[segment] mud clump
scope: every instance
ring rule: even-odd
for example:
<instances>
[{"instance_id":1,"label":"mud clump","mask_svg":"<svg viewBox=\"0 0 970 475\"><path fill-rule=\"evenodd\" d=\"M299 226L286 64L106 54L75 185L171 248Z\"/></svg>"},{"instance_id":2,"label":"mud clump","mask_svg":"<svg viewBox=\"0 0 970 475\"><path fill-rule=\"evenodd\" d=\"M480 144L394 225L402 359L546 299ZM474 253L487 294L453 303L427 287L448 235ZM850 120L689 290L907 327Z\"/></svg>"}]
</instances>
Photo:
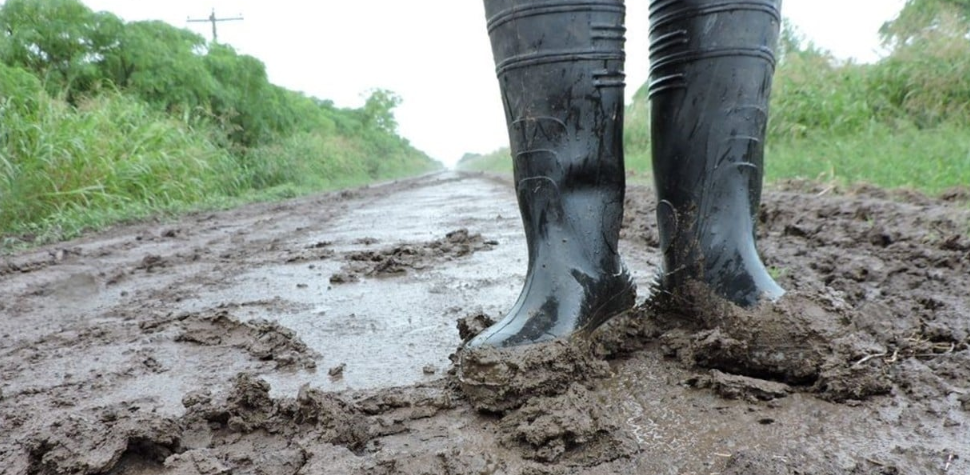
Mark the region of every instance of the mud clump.
<instances>
[{"instance_id":1,"label":"mud clump","mask_svg":"<svg viewBox=\"0 0 970 475\"><path fill-rule=\"evenodd\" d=\"M265 427L269 419L277 412L274 402L269 396L270 386L266 381L255 378L248 374L241 374L235 378L232 390L228 396L226 402L228 417L226 422L229 429L236 432L251 432L256 429Z\"/></svg>"},{"instance_id":2,"label":"mud clump","mask_svg":"<svg viewBox=\"0 0 970 475\"><path fill-rule=\"evenodd\" d=\"M230 390L222 403L209 397L198 397L184 402L188 411L184 419L188 426L221 432L222 436L230 434L250 434L263 430L273 433L294 434L301 431L300 426L312 426L314 435L329 443L359 448L370 438L368 424L360 412L350 403L331 393L325 393L305 385L300 389L296 399L274 399L269 396L270 386L266 381L247 373L235 376Z\"/></svg>"},{"instance_id":3,"label":"mud clump","mask_svg":"<svg viewBox=\"0 0 970 475\"><path fill-rule=\"evenodd\" d=\"M682 290L669 301L658 303L655 317L673 329L661 337L669 354L678 356L681 360L691 365L717 369L730 373L774 378L793 384L811 383L816 380L825 357L831 351L826 347L837 330L831 325L842 326L833 314L813 300L802 295L789 293L776 303L766 302L752 309L742 309L710 293L699 283Z\"/></svg>"},{"instance_id":4,"label":"mud clump","mask_svg":"<svg viewBox=\"0 0 970 475\"><path fill-rule=\"evenodd\" d=\"M166 462L167 467L199 465L200 461L209 466L227 470L254 470L258 473L297 473L302 468L317 468L307 473L374 473L374 462L368 455L380 446L371 447L370 442L377 438L393 436L407 431L408 425L455 407L455 398L448 389L441 387L415 387L384 390L365 396L344 395L320 391L305 385L300 388L296 398L273 399L269 394L270 384L246 372L235 377L227 393L216 397L206 394L196 394L184 401L188 412L179 421L186 429L183 439L199 442L184 448L183 453L170 457ZM236 452L241 448L259 448L257 455L242 457ZM277 449L282 456L270 456ZM294 452L294 446L305 447Z\"/></svg>"},{"instance_id":5,"label":"mud clump","mask_svg":"<svg viewBox=\"0 0 970 475\"><path fill-rule=\"evenodd\" d=\"M421 244L404 244L379 250L365 250L351 253L345 256L346 263L337 275L337 283L358 281L361 276L374 277L382 277L406 274L410 270L427 268L441 262L467 256L476 252L490 249L497 245L496 241L486 240L479 234L471 234L466 228L447 233L444 238Z\"/></svg>"},{"instance_id":6,"label":"mud clump","mask_svg":"<svg viewBox=\"0 0 970 475\"><path fill-rule=\"evenodd\" d=\"M333 367L328 370L328 374L331 378L338 379L343 377L344 370L346 369L346 363L342 363L338 365Z\"/></svg>"},{"instance_id":7,"label":"mud clump","mask_svg":"<svg viewBox=\"0 0 970 475\"><path fill-rule=\"evenodd\" d=\"M495 324L495 320L482 312L477 312L458 319L457 326L462 345L452 357L456 367L454 372L462 389L472 406L481 411L497 413L506 413L525 404L530 398L544 396L549 397L563 394L579 382L591 383L595 379L606 377L609 373L609 365L603 358L602 345L595 339L580 337L554 340L537 344L505 348L486 347L466 348L465 344L486 329Z\"/></svg>"},{"instance_id":8,"label":"mud clump","mask_svg":"<svg viewBox=\"0 0 970 475\"><path fill-rule=\"evenodd\" d=\"M496 322L493 318L481 312L480 312L457 319L457 328L459 333L459 337L464 344L491 326Z\"/></svg>"},{"instance_id":9,"label":"mud clump","mask_svg":"<svg viewBox=\"0 0 970 475\"><path fill-rule=\"evenodd\" d=\"M29 436L24 444L27 454L27 474L68 474L81 473L88 474L107 473L113 468L131 458L141 459L159 465L169 456L181 449L180 431L176 420L155 417L145 414L134 417L115 419L114 412L109 410L102 413L100 419L76 415L59 421Z\"/></svg>"},{"instance_id":10,"label":"mud clump","mask_svg":"<svg viewBox=\"0 0 970 475\"><path fill-rule=\"evenodd\" d=\"M349 274L346 272L337 272L328 279L331 284L343 284L359 282L360 280L359 276L355 274Z\"/></svg>"},{"instance_id":11,"label":"mud clump","mask_svg":"<svg viewBox=\"0 0 970 475\"><path fill-rule=\"evenodd\" d=\"M299 367L311 369L316 367L316 359L320 356L308 347L293 331L276 323L261 319L243 322L235 318L227 310L219 310L212 313L185 314L169 319L166 325L176 325L178 332L175 341L197 344L207 346L227 346L242 349L258 360L275 362L278 368ZM159 323L154 322L142 326L147 330L157 329Z\"/></svg>"},{"instance_id":12,"label":"mud clump","mask_svg":"<svg viewBox=\"0 0 970 475\"><path fill-rule=\"evenodd\" d=\"M619 431L619 424L608 416L608 410L593 401L592 393L580 384L572 384L564 394L553 397L537 397L501 420L500 427L504 434L504 443L521 450L524 458L546 463L561 462L572 464L590 465L607 462L636 453L636 444Z\"/></svg>"},{"instance_id":13,"label":"mud clump","mask_svg":"<svg viewBox=\"0 0 970 475\"><path fill-rule=\"evenodd\" d=\"M321 438L329 443L348 447L352 450L361 450L366 443L372 436L371 424L357 408L350 403L331 393L326 393L305 385L300 388L296 401L296 410L293 419L296 423L313 425L320 434Z\"/></svg>"},{"instance_id":14,"label":"mud clump","mask_svg":"<svg viewBox=\"0 0 970 475\"><path fill-rule=\"evenodd\" d=\"M708 375L693 377L687 380L687 384L695 388L710 388L717 394L727 399L742 399L750 402L769 401L787 396L793 390L786 384L742 376L729 374L716 370L712 370Z\"/></svg>"},{"instance_id":15,"label":"mud clump","mask_svg":"<svg viewBox=\"0 0 970 475\"><path fill-rule=\"evenodd\" d=\"M553 396L565 393L574 383L609 376L609 365L596 356L592 350L590 342L582 338L568 339L559 339L536 344L505 348L484 347L459 350L457 376L461 386L470 403L478 410L497 413L505 413L520 406L531 398L541 396Z\"/></svg>"},{"instance_id":16,"label":"mud clump","mask_svg":"<svg viewBox=\"0 0 970 475\"><path fill-rule=\"evenodd\" d=\"M862 399L889 392L891 385L879 360L866 364L865 355L885 350L851 324L854 316L844 303L832 296L821 293L790 292L776 302L765 302L752 309L742 309L711 294L698 283L685 289L671 300L659 303L652 318L668 329L660 338L667 354L676 357L690 366L716 369L726 373L810 388L830 400ZM745 395L760 399L778 391L765 392L746 384L739 394L721 375L709 384L718 392L733 397Z\"/></svg>"},{"instance_id":17,"label":"mud clump","mask_svg":"<svg viewBox=\"0 0 970 475\"><path fill-rule=\"evenodd\" d=\"M334 257L336 253L331 247L333 243L329 241L319 241L304 248L304 249L296 251L288 251L284 257L284 262L289 263L294 263L324 260Z\"/></svg>"},{"instance_id":18,"label":"mud clump","mask_svg":"<svg viewBox=\"0 0 970 475\"><path fill-rule=\"evenodd\" d=\"M168 265L168 261L164 258L160 256L151 254L145 256L139 264L134 268L137 270L143 270L146 272L152 272L156 269L164 267Z\"/></svg>"}]
</instances>

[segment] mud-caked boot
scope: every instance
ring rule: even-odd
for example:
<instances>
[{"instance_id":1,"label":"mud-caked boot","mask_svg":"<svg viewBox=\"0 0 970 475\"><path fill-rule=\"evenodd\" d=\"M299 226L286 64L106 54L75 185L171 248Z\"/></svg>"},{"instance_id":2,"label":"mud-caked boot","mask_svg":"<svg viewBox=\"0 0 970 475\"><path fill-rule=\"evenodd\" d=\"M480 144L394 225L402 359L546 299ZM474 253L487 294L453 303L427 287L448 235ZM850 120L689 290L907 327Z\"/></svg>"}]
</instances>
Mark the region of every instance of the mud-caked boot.
<instances>
[{"instance_id":1,"label":"mud-caked boot","mask_svg":"<svg viewBox=\"0 0 970 475\"><path fill-rule=\"evenodd\" d=\"M702 293L711 293L747 309L765 299L776 300L785 293L768 273L755 247L755 229L763 179L763 155L770 93L775 62L774 51L779 32L781 0L652 0L650 4L650 86L653 162L658 203L657 215L663 264L656 301L666 302L689 312L695 298L688 295L700 284Z\"/></svg>"},{"instance_id":2,"label":"mud-caked boot","mask_svg":"<svg viewBox=\"0 0 970 475\"><path fill-rule=\"evenodd\" d=\"M624 8L622 0L562 1L485 0L488 25L509 131L517 196L528 245L528 268L522 294L505 317L465 344L460 353L458 376L469 399L481 410L502 411L521 405L527 397L561 392L590 365L578 341L611 318L630 310L635 301L635 286L617 251L625 189L622 145L624 36Z\"/></svg>"}]
</instances>

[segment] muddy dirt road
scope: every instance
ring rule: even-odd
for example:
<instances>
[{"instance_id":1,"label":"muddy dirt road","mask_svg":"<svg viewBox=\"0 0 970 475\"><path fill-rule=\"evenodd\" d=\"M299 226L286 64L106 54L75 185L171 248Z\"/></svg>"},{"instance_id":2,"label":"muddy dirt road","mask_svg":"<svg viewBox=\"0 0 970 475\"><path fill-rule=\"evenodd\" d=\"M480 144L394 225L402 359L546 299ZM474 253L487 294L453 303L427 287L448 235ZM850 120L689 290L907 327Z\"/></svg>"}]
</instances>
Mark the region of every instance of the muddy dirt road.
<instances>
[{"instance_id":1,"label":"muddy dirt road","mask_svg":"<svg viewBox=\"0 0 970 475\"><path fill-rule=\"evenodd\" d=\"M965 192L934 198L862 188L839 194L810 185L791 184L765 194L759 233L765 259L791 297L762 310L780 322L713 319L685 327L649 308L604 329L593 348L603 363L558 396L539 398L507 414L481 414L473 410L453 381L451 356L462 341L456 324L498 317L517 295L525 269L525 248L511 185L495 179L446 173L368 188L120 228L0 259L0 473L5 474L546 474L573 473L730 474L970 474L970 209ZM629 192L621 250L637 278L643 302L658 260L652 190L633 187Z\"/></svg>"}]
</instances>

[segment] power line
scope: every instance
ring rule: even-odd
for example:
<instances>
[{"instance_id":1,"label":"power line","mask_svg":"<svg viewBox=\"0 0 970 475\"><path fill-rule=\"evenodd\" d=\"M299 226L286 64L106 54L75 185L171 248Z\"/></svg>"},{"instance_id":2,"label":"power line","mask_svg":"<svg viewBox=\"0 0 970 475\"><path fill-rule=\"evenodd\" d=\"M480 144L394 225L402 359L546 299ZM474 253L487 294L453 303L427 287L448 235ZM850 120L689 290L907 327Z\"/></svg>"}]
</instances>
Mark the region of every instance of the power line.
<instances>
[{"instance_id":1,"label":"power line","mask_svg":"<svg viewBox=\"0 0 970 475\"><path fill-rule=\"evenodd\" d=\"M211 22L212 26L212 33L213 43L217 43L217 23L227 21L239 21L244 19L241 15L237 17L217 18L214 8L209 17L205 19L197 19L187 18L187 22Z\"/></svg>"}]
</instances>

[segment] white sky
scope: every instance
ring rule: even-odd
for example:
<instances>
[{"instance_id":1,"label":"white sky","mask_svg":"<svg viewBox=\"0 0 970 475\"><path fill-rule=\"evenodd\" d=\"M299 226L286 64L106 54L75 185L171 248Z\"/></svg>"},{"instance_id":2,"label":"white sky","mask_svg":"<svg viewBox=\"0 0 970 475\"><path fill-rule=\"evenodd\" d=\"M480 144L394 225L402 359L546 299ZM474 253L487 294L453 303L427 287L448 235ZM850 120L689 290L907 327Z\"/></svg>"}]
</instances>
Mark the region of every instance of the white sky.
<instances>
[{"instance_id":1,"label":"white sky","mask_svg":"<svg viewBox=\"0 0 970 475\"><path fill-rule=\"evenodd\" d=\"M340 107L360 107L369 89L378 88L393 90L404 99L396 114L401 132L413 145L447 164L453 164L466 152L486 153L509 143L486 29L481 0L207 0L81 0L95 11L107 10L127 20L159 19L180 27L187 27L210 38L210 23L186 23L186 17L207 18L213 7L219 17L243 15L244 21L219 23L219 41L264 61L271 81L281 86L335 102ZM906 0L784 0L783 12L807 38L841 58L871 61L879 57L877 32L882 23L896 16ZM647 80L647 34L648 0L627 0L627 98Z\"/></svg>"}]
</instances>

